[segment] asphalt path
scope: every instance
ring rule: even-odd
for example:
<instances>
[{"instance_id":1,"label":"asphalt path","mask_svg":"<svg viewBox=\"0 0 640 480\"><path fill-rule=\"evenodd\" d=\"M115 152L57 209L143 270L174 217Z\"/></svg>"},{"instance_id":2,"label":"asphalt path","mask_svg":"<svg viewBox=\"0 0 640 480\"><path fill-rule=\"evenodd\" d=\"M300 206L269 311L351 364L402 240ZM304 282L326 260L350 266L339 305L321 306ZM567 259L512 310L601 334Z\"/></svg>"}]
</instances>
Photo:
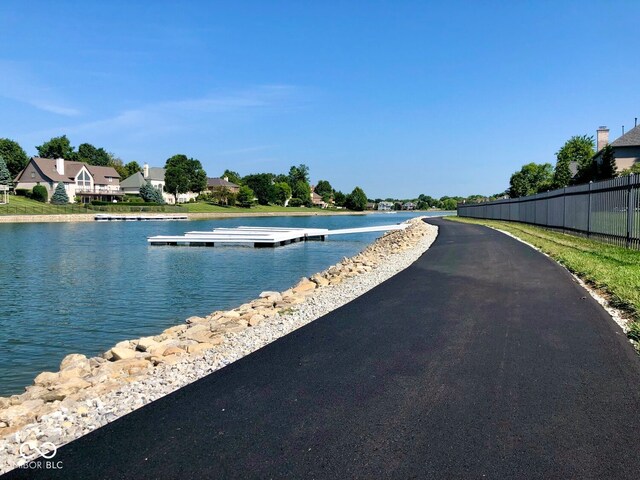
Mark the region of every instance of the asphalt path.
<instances>
[{"instance_id":1,"label":"asphalt path","mask_svg":"<svg viewBox=\"0 0 640 480\"><path fill-rule=\"evenodd\" d=\"M61 448L54 460L62 463L62 470L13 470L6 478L80 478L85 479L214 478L637 478L640 471L640 361L620 330L602 308L557 264L524 244L489 228L429 219L441 229L435 244L413 265L356 300L223 369Z\"/></svg>"}]
</instances>

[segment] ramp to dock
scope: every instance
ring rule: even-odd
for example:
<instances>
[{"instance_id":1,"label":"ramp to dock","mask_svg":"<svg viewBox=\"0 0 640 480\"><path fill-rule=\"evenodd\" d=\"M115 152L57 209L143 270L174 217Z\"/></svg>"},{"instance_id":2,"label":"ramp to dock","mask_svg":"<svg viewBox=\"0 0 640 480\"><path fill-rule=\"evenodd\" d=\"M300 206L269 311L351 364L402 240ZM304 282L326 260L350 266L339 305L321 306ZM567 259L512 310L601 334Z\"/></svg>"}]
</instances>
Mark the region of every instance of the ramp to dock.
<instances>
[{"instance_id":1,"label":"ramp to dock","mask_svg":"<svg viewBox=\"0 0 640 480\"><path fill-rule=\"evenodd\" d=\"M409 224L401 224L376 226L334 230L313 228L260 227L242 226L234 228L217 228L211 231L190 231L181 236L154 236L147 239L149 244L155 246L206 246L210 247L219 246L275 247L303 241L324 241L329 235L337 235L400 230L406 228Z\"/></svg>"}]
</instances>

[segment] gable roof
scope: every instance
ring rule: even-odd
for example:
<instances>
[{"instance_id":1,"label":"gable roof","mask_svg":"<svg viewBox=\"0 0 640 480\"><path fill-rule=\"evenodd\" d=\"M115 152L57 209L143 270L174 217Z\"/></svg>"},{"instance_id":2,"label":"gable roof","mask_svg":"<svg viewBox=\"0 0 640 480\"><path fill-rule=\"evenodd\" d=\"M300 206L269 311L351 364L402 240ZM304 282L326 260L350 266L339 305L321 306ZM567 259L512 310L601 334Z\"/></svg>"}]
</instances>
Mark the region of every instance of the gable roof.
<instances>
[{"instance_id":1,"label":"gable roof","mask_svg":"<svg viewBox=\"0 0 640 480\"><path fill-rule=\"evenodd\" d=\"M164 182L165 178L165 169L160 167L149 167L149 171L146 180L149 180L160 181Z\"/></svg>"},{"instance_id":2,"label":"gable roof","mask_svg":"<svg viewBox=\"0 0 640 480\"><path fill-rule=\"evenodd\" d=\"M236 184L228 181L223 178L207 178L207 187L220 187L235 188L239 188L239 185Z\"/></svg>"},{"instance_id":3,"label":"gable roof","mask_svg":"<svg viewBox=\"0 0 640 480\"><path fill-rule=\"evenodd\" d=\"M636 126L620 137L610 144L613 147L640 146L640 126Z\"/></svg>"},{"instance_id":4,"label":"gable roof","mask_svg":"<svg viewBox=\"0 0 640 480\"><path fill-rule=\"evenodd\" d=\"M82 162L70 161L64 160L64 175L60 175L56 169L56 160L38 157L34 157L30 160L42 174L46 178L53 182L72 183L77 175L83 167L87 169L93 178L95 184L104 184L109 183L107 179L108 177L120 179L120 176L113 167L94 166Z\"/></svg>"},{"instance_id":5,"label":"gable roof","mask_svg":"<svg viewBox=\"0 0 640 480\"><path fill-rule=\"evenodd\" d=\"M141 172L137 172L132 175L128 177L120 182L120 188L139 188L143 186L146 182Z\"/></svg>"}]
</instances>

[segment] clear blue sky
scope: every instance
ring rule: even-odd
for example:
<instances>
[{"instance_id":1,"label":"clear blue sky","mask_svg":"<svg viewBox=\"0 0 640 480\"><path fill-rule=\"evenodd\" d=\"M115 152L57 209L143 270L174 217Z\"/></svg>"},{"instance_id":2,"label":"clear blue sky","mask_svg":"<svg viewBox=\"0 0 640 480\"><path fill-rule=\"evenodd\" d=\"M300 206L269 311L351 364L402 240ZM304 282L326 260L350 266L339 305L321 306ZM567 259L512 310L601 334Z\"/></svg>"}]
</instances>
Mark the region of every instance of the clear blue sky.
<instances>
[{"instance_id":1,"label":"clear blue sky","mask_svg":"<svg viewBox=\"0 0 640 480\"><path fill-rule=\"evenodd\" d=\"M35 146L56 135L66 134L75 146L86 141L112 152L124 160L160 166L175 152L198 158L210 176L219 176L226 167L242 173L287 172L290 165L304 163L310 167L312 180L326 179L345 192L359 184L370 197L399 197L490 194L506 189L510 174L526 162L555 162L555 152L571 134L594 134L599 125L609 125L613 139L640 114L638 81L640 77L639 36L640 2L541 2L429 2L425 1L353 2L173 2L5 1L0 4L0 136L17 140L30 155L36 154Z\"/></svg>"}]
</instances>

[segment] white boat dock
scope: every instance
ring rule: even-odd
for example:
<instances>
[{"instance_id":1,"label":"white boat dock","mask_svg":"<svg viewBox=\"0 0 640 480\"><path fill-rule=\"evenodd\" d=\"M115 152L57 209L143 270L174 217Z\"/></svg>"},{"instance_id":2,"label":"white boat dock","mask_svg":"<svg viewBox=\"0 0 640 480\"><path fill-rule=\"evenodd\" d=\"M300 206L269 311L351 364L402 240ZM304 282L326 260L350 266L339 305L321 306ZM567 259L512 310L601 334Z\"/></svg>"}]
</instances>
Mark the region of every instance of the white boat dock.
<instances>
[{"instance_id":1,"label":"white boat dock","mask_svg":"<svg viewBox=\"0 0 640 480\"><path fill-rule=\"evenodd\" d=\"M94 216L96 221L104 222L109 221L176 221L189 220L187 215L144 214L125 215L105 214L98 214Z\"/></svg>"},{"instance_id":2,"label":"white boat dock","mask_svg":"<svg viewBox=\"0 0 640 480\"><path fill-rule=\"evenodd\" d=\"M159 236L149 237L147 240L150 245L159 246L163 245L172 246L206 246L210 247L219 246L273 247L282 246L293 243L312 240L323 241L330 235L336 235L401 230L409 225L403 222L403 224L376 226L335 230L311 228L250 227L244 226L233 228L217 228L211 231L195 231L187 232L181 236Z\"/></svg>"}]
</instances>

